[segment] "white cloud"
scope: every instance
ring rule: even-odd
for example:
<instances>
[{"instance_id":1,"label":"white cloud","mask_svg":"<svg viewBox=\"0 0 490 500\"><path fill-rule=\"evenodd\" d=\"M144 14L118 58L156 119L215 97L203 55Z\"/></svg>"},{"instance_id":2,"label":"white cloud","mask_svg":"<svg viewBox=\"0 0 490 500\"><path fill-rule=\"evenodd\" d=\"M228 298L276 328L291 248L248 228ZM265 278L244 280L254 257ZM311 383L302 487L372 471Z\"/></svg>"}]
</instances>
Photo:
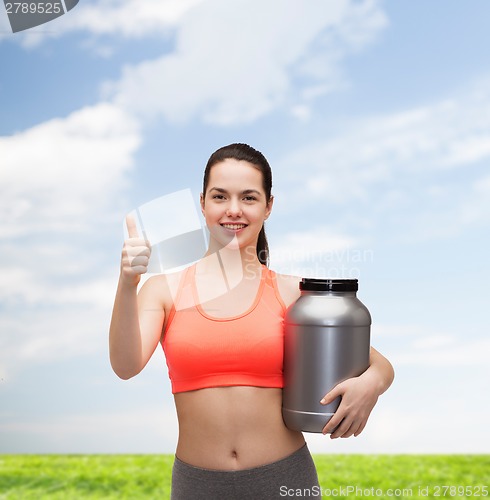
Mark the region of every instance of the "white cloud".
<instances>
[{"instance_id":1,"label":"white cloud","mask_svg":"<svg viewBox=\"0 0 490 500\"><path fill-rule=\"evenodd\" d=\"M74 112L65 118L53 119L11 136L0 138L0 155L2 162L0 173L0 230L4 238L0 244L0 297L4 310L0 324L2 365L8 374L23 368L23 364L80 355L100 349L100 340L103 335L105 349L107 326L117 278L117 265L108 268L107 237L120 227L122 194L128 171L133 167L133 157L141 141L138 124L123 111L110 104L102 103Z\"/></svg>"},{"instance_id":2,"label":"white cloud","mask_svg":"<svg viewBox=\"0 0 490 500\"><path fill-rule=\"evenodd\" d=\"M422 451L417 449L418 441L411 450L407 450L407 442L413 446L413 439L410 441L410 436L413 431L414 424L410 422L413 414L407 415L385 404L385 400L381 397L372 413L364 430L359 436L342 439L331 440L329 436L325 436L321 434L305 433L305 438L312 453L328 454L359 453L371 454L376 453L405 453L411 451ZM435 448L431 451L437 452Z\"/></svg>"},{"instance_id":3,"label":"white cloud","mask_svg":"<svg viewBox=\"0 0 490 500\"><path fill-rule=\"evenodd\" d=\"M65 15L50 22L48 30L45 25L29 29L26 33L16 33L16 39L26 48L34 48L49 38L58 38L74 32L82 32L98 37L103 35L114 36L119 36L131 39L168 36L190 9L206 0L103 0L92 2L86 0L80 3ZM95 43L92 48L97 48Z\"/></svg>"},{"instance_id":4,"label":"white cloud","mask_svg":"<svg viewBox=\"0 0 490 500\"><path fill-rule=\"evenodd\" d=\"M0 137L0 155L2 162L0 173L0 231L4 237L16 237L51 230L75 231L85 224L111 201L112 193L119 191L124 184L124 175L132 166L132 156L141 142L138 124L127 114L112 104L103 103L81 109L64 118L55 118L9 137Z\"/></svg>"},{"instance_id":5,"label":"white cloud","mask_svg":"<svg viewBox=\"0 0 490 500\"><path fill-rule=\"evenodd\" d=\"M311 114L314 99L345 85L340 63L349 54L357 52L372 42L388 23L378 0L331 0L327 9L321 0L306 2L295 0L262 2L255 0L115 0L107 2L81 3L66 15L50 23L51 30L34 28L16 38L27 46L35 46L47 37L58 37L80 30L94 35L80 42L103 57L112 55L111 37L118 36L133 38L162 36L175 37L175 50L158 59L125 66L121 80L102 84L103 99L113 100L131 112L148 116L164 116L168 121L181 122L197 117L205 122L223 125L250 122L285 104L293 115L304 121Z\"/></svg>"},{"instance_id":6,"label":"white cloud","mask_svg":"<svg viewBox=\"0 0 490 500\"><path fill-rule=\"evenodd\" d=\"M447 404L447 400L437 401L436 393L432 392L433 401L428 405L421 405L417 400L403 401L404 396L400 394L381 396L363 431L358 437L330 440L329 436L318 434L306 433L305 437L311 453L327 453L331 454L354 453L370 454L383 453L430 453L434 454L453 453L488 453L488 427L479 410L457 404L452 407ZM461 422L471 422L472 425L464 427L464 434L457 432L461 427ZM395 386L389 391L397 391ZM458 406L458 411L453 410Z\"/></svg>"},{"instance_id":7,"label":"white cloud","mask_svg":"<svg viewBox=\"0 0 490 500\"><path fill-rule=\"evenodd\" d=\"M80 4L74 14L63 25L63 31L86 31L99 35L103 34L120 35L129 38L141 38L165 33L165 28L177 25L189 10L205 0L114 0L108 2L103 0L96 3Z\"/></svg>"},{"instance_id":8,"label":"white cloud","mask_svg":"<svg viewBox=\"0 0 490 500\"><path fill-rule=\"evenodd\" d=\"M376 324L373 328L373 333L383 346L383 352L387 351L387 356L395 366L428 366L449 367L473 366L488 367L487 355L490 350L490 340L473 335L470 330L467 336L462 336L456 332L433 329L427 326L414 324L396 325Z\"/></svg>"},{"instance_id":9,"label":"white cloud","mask_svg":"<svg viewBox=\"0 0 490 500\"><path fill-rule=\"evenodd\" d=\"M328 437L314 434L304 434L313 453L488 453L489 431L484 415L488 414L489 400L480 396L487 392L489 371L488 356L490 344L487 339L464 336L422 325L412 324L374 324L371 331L381 345L380 351L391 361L395 369L395 379L388 391L379 398L366 427L359 437L332 441ZM461 422L472 422L464 428L464 434L454 432L461 427Z\"/></svg>"},{"instance_id":10,"label":"white cloud","mask_svg":"<svg viewBox=\"0 0 490 500\"><path fill-rule=\"evenodd\" d=\"M447 367L474 366L480 365L485 367L488 363L488 352L490 352L490 340L482 339L446 338L443 345L437 345L441 341L440 337L425 339L423 342L419 340L414 345L408 346L403 350L392 354L392 360L395 365L421 365Z\"/></svg>"},{"instance_id":11,"label":"white cloud","mask_svg":"<svg viewBox=\"0 0 490 500\"><path fill-rule=\"evenodd\" d=\"M366 439L363 448L364 453L430 453L434 454L457 453L488 453L488 430L483 421L481 413L471 408L462 409L458 412L444 403L440 404L436 402L430 407L418 408L414 401L409 405L390 406L383 407L383 395L379 401L380 409L376 411L368 423ZM457 432L462 422L475 422L475 426L465 427L464 436Z\"/></svg>"},{"instance_id":12,"label":"white cloud","mask_svg":"<svg viewBox=\"0 0 490 500\"><path fill-rule=\"evenodd\" d=\"M348 123L337 137L303 147L292 154L281 165L291 181L299 183L298 189L303 189L315 199L328 194L330 200L340 203L350 201L352 197L366 199L370 186L391 182L399 175L420 175L428 171L440 172L451 167L465 167L469 164L490 157L490 91L482 92L481 88L490 88L486 79L450 100L444 100L431 105L384 116L367 118ZM309 167L307 172L299 167L305 165Z\"/></svg>"},{"instance_id":13,"label":"white cloud","mask_svg":"<svg viewBox=\"0 0 490 500\"><path fill-rule=\"evenodd\" d=\"M437 195L432 191L425 201L425 208L419 205L419 210L413 207L413 214L407 222L405 228L405 234L400 236L401 241L427 240L437 238L457 237L466 229L480 226L486 228L490 219L490 198L485 188L486 177L477 178L473 183L470 179L472 173L470 170L467 181L447 183ZM485 238L486 232L481 232L479 236ZM485 170L486 166L482 165L480 170ZM414 202L418 201L414 193Z\"/></svg>"},{"instance_id":14,"label":"white cloud","mask_svg":"<svg viewBox=\"0 0 490 500\"><path fill-rule=\"evenodd\" d=\"M490 217L490 204L488 194L488 178L483 161L490 159L490 91L489 78L484 77L436 103L382 116L374 116L350 121L340 126L337 135L318 142L307 144L275 162L277 201L286 194L288 202L283 211L299 211L322 210L327 214L333 214L338 227L356 224L360 235L372 233L374 224L382 223L390 228L389 237L400 241L454 236L474 224L486 224ZM464 181L454 173L464 168L468 173Z\"/></svg>"},{"instance_id":15,"label":"white cloud","mask_svg":"<svg viewBox=\"0 0 490 500\"><path fill-rule=\"evenodd\" d=\"M2 453L73 453L74 449L78 453L163 453L169 453L175 449L178 433L176 415L173 409L159 405L154 405L134 410L128 406L121 411L107 412L103 410L96 413L89 413L74 415L51 416L47 419L39 416L32 420L25 417L18 421L13 420L7 415L8 422L1 425L2 443Z\"/></svg>"},{"instance_id":16,"label":"white cloud","mask_svg":"<svg viewBox=\"0 0 490 500\"><path fill-rule=\"evenodd\" d=\"M84 304L70 304L60 307L55 300L53 305L48 300L53 297L52 293L47 292L43 307L31 307L22 303L22 307L7 307L0 321L0 363L10 382L17 378L18 373L23 371L28 366L41 365L58 360L66 360L90 354L107 353L107 342L111 308ZM115 296L115 282L110 296Z\"/></svg>"},{"instance_id":17,"label":"white cloud","mask_svg":"<svg viewBox=\"0 0 490 500\"><path fill-rule=\"evenodd\" d=\"M81 263L75 272L71 273L71 278L75 281L61 282L57 279L60 275L67 272L71 265L75 264L66 256L59 262L54 255L47 258L39 270L32 266L20 267L21 261L12 258L11 263L14 267L10 269L2 269L2 275L0 279L0 300L4 305L14 306L22 301L27 306L43 305L60 306L67 306L75 304L91 306L110 307L112 302L109 298L113 293L117 276L111 276L103 275L103 270L92 263ZM37 260L40 256L34 244L28 251L31 259ZM83 276L93 272L88 281L83 281ZM49 280L49 274L56 279Z\"/></svg>"},{"instance_id":18,"label":"white cloud","mask_svg":"<svg viewBox=\"0 0 490 500\"><path fill-rule=\"evenodd\" d=\"M358 264L366 255L367 250L353 248L360 242L354 238L323 226L319 226L309 230L288 232L277 235L269 235L271 246L271 252L270 256L271 266L275 271L280 273L297 275L305 277L343 277L347 278L356 276L341 276L339 270L341 265L345 266L344 273L354 265L354 260Z\"/></svg>"},{"instance_id":19,"label":"white cloud","mask_svg":"<svg viewBox=\"0 0 490 500\"><path fill-rule=\"evenodd\" d=\"M342 84L338 62L349 53L358 50L374 39L388 22L375 0L359 2L340 0L329 2L328 10L322 1L301 2L297 0L265 2L258 0L242 0L231 2L224 0L210 0L195 7L184 16L176 36L175 51L158 59L126 67L120 81L105 85L105 96L113 95L118 104L136 113L151 116L163 115L168 121L179 122L186 121L197 116L206 122L223 125L249 122L290 101L292 109L306 117L305 107L316 95L330 91Z\"/></svg>"}]
</instances>

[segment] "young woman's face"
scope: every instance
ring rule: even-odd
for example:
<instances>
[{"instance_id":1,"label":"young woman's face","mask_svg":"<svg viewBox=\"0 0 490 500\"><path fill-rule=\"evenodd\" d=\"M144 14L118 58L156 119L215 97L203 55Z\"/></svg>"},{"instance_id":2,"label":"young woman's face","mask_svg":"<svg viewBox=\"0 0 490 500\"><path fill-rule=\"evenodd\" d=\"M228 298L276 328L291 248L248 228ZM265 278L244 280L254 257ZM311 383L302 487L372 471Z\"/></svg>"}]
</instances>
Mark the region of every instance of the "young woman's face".
<instances>
[{"instance_id":1,"label":"young woman's face","mask_svg":"<svg viewBox=\"0 0 490 500\"><path fill-rule=\"evenodd\" d=\"M201 195L201 208L212 238L222 247L227 246L243 248L250 245L255 248L258 236L264 222L271 212L273 198L267 204L266 195L262 183L262 172L250 163L233 159L227 159L211 167L205 196Z\"/></svg>"}]
</instances>

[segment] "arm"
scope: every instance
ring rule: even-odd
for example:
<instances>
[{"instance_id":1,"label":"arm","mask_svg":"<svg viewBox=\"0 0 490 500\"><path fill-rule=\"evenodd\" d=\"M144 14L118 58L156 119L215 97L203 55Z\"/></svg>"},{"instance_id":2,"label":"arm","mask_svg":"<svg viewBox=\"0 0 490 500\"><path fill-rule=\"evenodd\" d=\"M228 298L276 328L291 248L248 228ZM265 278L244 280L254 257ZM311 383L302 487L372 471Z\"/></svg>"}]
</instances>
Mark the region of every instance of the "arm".
<instances>
[{"instance_id":1,"label":"arm","mask_svg":"<svg viewBox=\"0 0 490 500\"><path fill-rule=\"evenodd\" d=\"M348 379L334 387L322 400L321 404L328 404L341 395L341 402L338 409L323 430L324 434L331 433L331 438L358 436L364 428L371 412L377 401L378 397L388 389L394 378L394 371L390 362L371 346L370 355L370 366L364 373L357 377Z\"/></svg>"},{"instance_id":2,"label":"arm","mask_svg":"<svg viewBox=\"0 0 490 500\"><path fill-rule=\"evenodd\" d=\"M165 315L161 293L157 293L155 285L155 278L150 278L143 286L138 295L137 288L141 275L146 273L150 254L149 243L139 237L134 221L128 217L127 221L129 236L124 245L122 254L120 275L111 322L109 336L110 359L113 370L121 379L128 379L139 373L148 362L160 339Z\"/></svg>"}]
</instances>

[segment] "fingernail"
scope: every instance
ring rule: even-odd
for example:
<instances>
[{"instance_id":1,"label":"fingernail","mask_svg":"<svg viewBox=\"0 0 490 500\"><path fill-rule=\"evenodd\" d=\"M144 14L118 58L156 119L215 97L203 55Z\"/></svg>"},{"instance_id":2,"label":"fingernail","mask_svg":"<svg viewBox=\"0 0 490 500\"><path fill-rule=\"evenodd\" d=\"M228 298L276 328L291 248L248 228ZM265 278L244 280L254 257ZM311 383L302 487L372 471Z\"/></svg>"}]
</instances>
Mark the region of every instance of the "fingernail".
<instances>
[{"instance_id":1,"label":"fingernail","mask_svg":"<svg viewBox=\"0 0 490 500\"><path fill-rule=\"evenodd\" d=\"M323 398L320 402L321 404L325 404L325 399Z\"/></svg>"}]
</instances>

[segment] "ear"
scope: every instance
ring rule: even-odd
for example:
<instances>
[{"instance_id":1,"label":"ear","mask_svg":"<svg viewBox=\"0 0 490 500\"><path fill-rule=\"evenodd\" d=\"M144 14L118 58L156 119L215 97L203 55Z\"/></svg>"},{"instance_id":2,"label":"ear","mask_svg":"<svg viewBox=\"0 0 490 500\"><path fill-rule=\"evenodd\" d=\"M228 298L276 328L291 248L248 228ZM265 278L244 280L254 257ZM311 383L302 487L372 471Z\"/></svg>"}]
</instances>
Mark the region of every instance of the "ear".
<instances>
[{"instance_id":1,"label":"ear","mask_svg":"<svg viewBox=\"0 0 490 500\"><path fill-rule=\"evenodd\" d=\"M200 201L201 211L204 216L204 197L203 193L200 193Z\"/></svg>"},{"instance_id":2,"label":"ear","mask_svg":"<svg viewBox=\"0 0 490 500\"><path fill-rule=\"evenodd\" d=\"M268 218L272 210L273 203L274 199L273 195L271 195L268 203L266 207L265 216L265 220Z\"/></svg>"}]
</instances>

